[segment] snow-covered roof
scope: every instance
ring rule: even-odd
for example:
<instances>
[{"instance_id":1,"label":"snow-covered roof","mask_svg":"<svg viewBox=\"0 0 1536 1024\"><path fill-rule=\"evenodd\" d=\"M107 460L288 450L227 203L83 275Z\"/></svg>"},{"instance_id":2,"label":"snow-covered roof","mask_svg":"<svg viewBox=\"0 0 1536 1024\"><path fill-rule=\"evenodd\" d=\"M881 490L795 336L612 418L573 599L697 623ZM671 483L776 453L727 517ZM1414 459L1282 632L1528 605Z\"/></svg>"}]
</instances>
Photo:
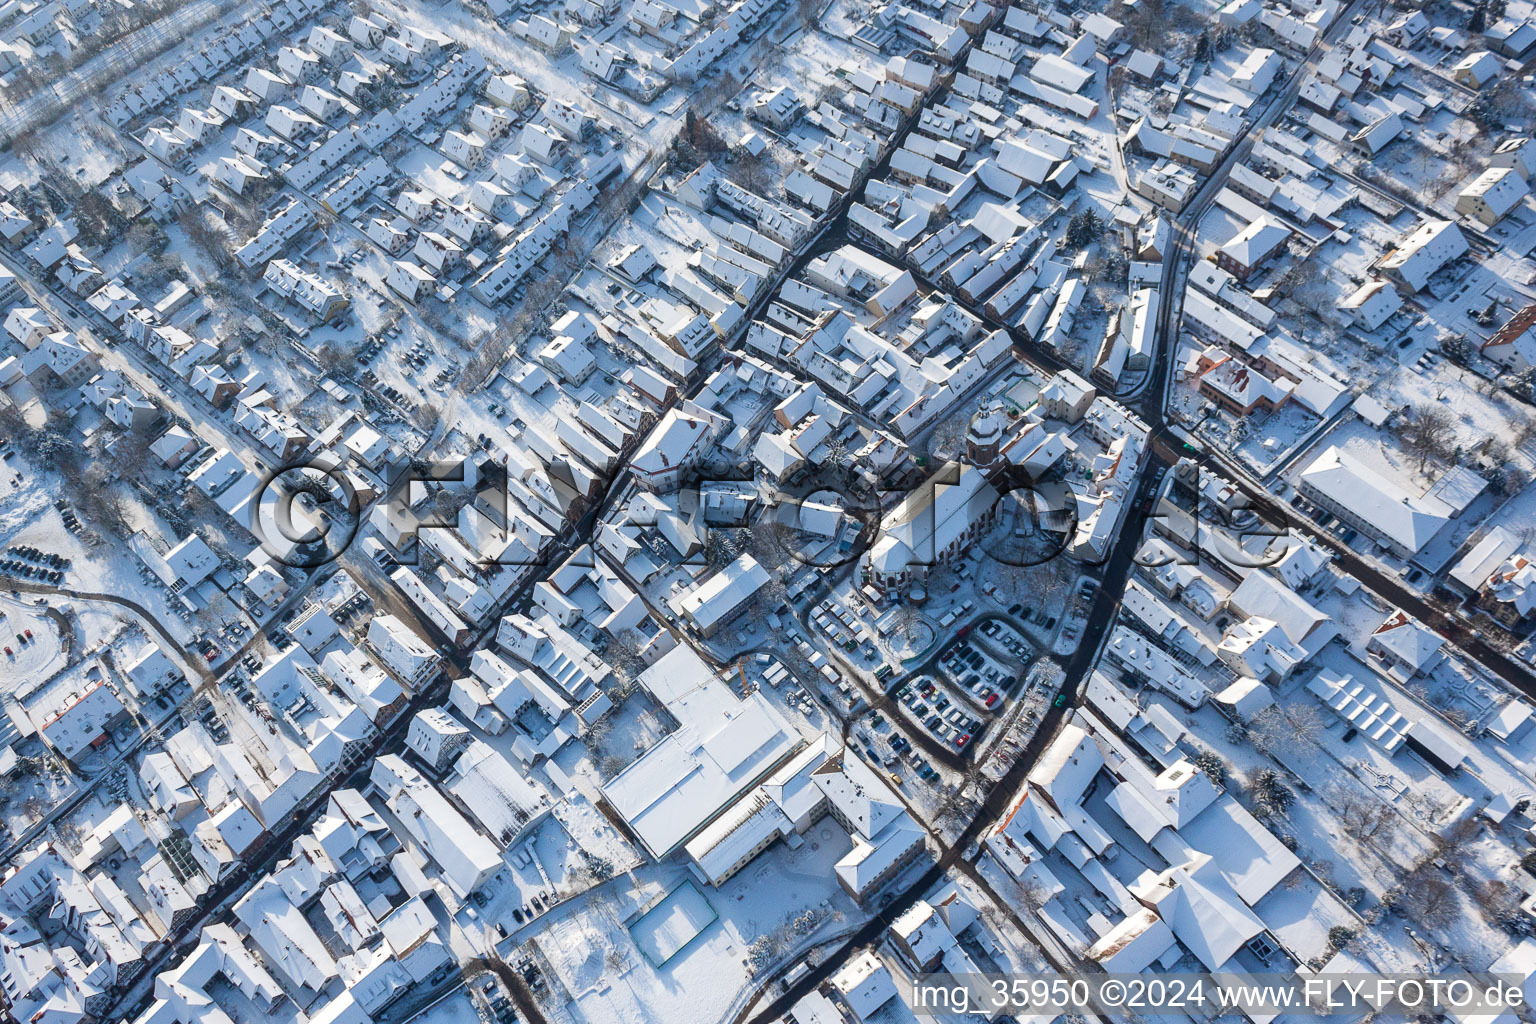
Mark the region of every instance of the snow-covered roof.
<instances>
[{"instance_id":1,"label":"snow-covered roof","mask_svg":"<svg viewBox=\"0 0 1536 1024\"><path fill-rule=\"evenodd\" d=\"M1329 446L1301 474L1301 484L1352 512L1360 524L1367 524L1370 531L1389 540L1403 550L1415 554L1444 529L1449 520L1442 513L1425 508L1420 498L1410 494L1400 483L1387 479L1338 446Z\"/></svg>"},{"instance_id":2,"label":"snow-covered roof","mask_svg":"<svg viewBox=\"0 0 1536 1024\"><path fill-rule=\"evenodd\" d=\"M846 820L858 834L867 840L872 839L893 821L907 814L899 798L883 780L857 756L845 749L841 754L830 758L812 773L812 781L841 812L842 819Z\"/></svg>"},{"instance_id":3,"label":"snow-covered roof","mask_svg":"<svg viewBox=\"0 0 1536 1024\"><path fill-rule=\"evenodd\" d=\"M665 704L681 725L601 788L604 796L652 854L660 858L689 840L739 798L787 760L803 742L760 692L739 700L693 649L683 644L666 654L642 674L639 683Z\"/></svg>"},{"instance_id":4,"label":"snow-covered roof","mask_svg":"<svg viewBox=\"0 0 1536 1024\"><path fill-rule=\"evenodd\" d=\"M1502 217L1517 206L1529 190L1525 179L1512 167L1489 167L1459 193L1459 198L1481 200L1496 217Z\"/></svg>"},{"instance_id":5,"label":"snow-covered roof","mask_svg":"<svg viewBox=\"0 0 1536 1024\"><path fill-rule=\"evenodd\" d=\"M896 865L909 856L924 843L925 832L904 813L870 840L855 835L854 847L834 865L838 877L850 891L861 897Z\"/></svg>"},{"instance_id":6,"label":"snow-covered roof","mask_svg":"<svg viewBox=\"0 0 1536 1024\"><path fill-rule=\"evenodd\" d=\"M1152 905L1177 938L1210 971L1220 970L1249 940L1266 930L1263 921L1245 905L1206 854L1198 853L1185 863L1174 865L1159 874L1146 872L1130 889L1142 903Z\"/></svg>"},{"instance_id":7,"label":"snow-covered roof","mask_svg":"<svg viewBox=\"0 0 1536 1024\"><path fill-rule=\"evenodd\" d=\"M1330 615L1315 607L1276 577L1263 570L1255 570L1250 573L1228 598L1229 606L1245 615L1273 620L1279 624L1289 640L1314 655L1339 632Z\"/></svg>"},{"instance_id":8,"label":"snow-covered roof","mask_svg":"<svg viewBox=\"0 0 1536 1024\"><path fill-rule=\"evenodd\" d=\"M1357 321L1367 330L1375 330L1402 306L1402 298L1390 281L1370 280L1338 302L1338 308L1353 313Z\"/></svg>"},{"instance_id":9,"label":"snow-covered roof","mask_svg":"<svg viewBox=\"0 0 1536 1024\"><path fill-rule=\"evenodd\" d=\"M1444 636L1432 630L1399 608L1393 611L1371 635L1367 645L1387 655L1397 662L1417 670L1421 670L1437 662L1441 656L1440 651L1447 641Z\"/></svg>"},{"instance_id":10,"label":"snow-covered roof","mask_svg":"<svg viewBox=\"0 0 1536 1024\"><path fill-rule=\"evenodd\" d=\"M708 633L720 622L728 618L755 595L768 582L768 572L750 554L744 554L728 565L723 567L702 584L672 599L669 604L675 613L685 617L701 630Z\"/></svg>"},{"instance_id":11,"label":"snow-covered roof","mask_svg":"<svg viewBox=\"0 0 1536 1024\"><path fill-rule=\"evenodd\" d=\"M1166 833L1153 844L1171 864L1187 860L1195 850L1208 854L1220 874L1248 906L1255 906L1301 864L1299 858L1281 842L1279 838L1238 803L1230 793L1224 793L1175 833Z\"/></svg>"},{"instance_id":12,"label":"snow-covered roof","mask_svg":"<svg viewBox=\"0 0 1536 1024\"><path fill-rule=\"evenodd\" d=\"M1452 260L1466 253L1469 247L1460 229L1451 221L1429 220L1402 239L1396 248L1383 257L1379 264L1382 270L1396 273L1415 291L1422 289L1434 273Z\"/></svg>"},{"instance_id":13,"label":"snow-covered roof","mask_svg":"<svg viewBox=\"0 0 1536 1024\"><path fill-rule=\"evenodd\" d=\"M1070 722L1061 730L1029 773L1028 780L1030 785L1048 796L1058 811L1078 803L1095 775L1105 764L1103 755L1094 741L1081 726Z\"/></svg>"},{"instance_id":14,"label":"snow-covered roof","mask_svg":"<svg viewBox=\"0 0 1536 1024\"><path fill-rule=\"evenodd\" d=\"M499 847L468 822L440 791L397 755L385 754L374 762L370 777L392 809L396 818L416 843L437 865L449 887L462 898L477 889L502 867Z\"/></svg>"}]
</instances>

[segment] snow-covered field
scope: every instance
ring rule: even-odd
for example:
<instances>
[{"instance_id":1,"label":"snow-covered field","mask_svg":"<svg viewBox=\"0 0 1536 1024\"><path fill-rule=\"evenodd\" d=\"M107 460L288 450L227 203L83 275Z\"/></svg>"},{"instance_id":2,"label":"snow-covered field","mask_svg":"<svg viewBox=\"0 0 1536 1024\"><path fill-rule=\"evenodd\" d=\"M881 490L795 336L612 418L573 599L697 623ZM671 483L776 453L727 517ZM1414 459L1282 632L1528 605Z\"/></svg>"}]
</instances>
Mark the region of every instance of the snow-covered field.
<instances>
[{"instance_id":1,"label":"snow-covered field","mask_svg":"<svg viewBox=\"0 0 1536 1024\"><path fill-rule=\"evenodd\" d=\"M777 930L792 915L814 909L821 919L812 935L795 940L801 945L857 925L864 914L836 884L831 866L852 846L847 834L828 817L813 827L797 851L778 842L717 890L703 891L719 915L679 954L660 968L650 967L623 924L628 916L679 883L687 874L676 868L655 869L660 879L623 896L582 899L582 908L551 922L535 941L554 968L581 1018L592 1024L632 1024L637 1021L666 1021L670 1024L715 1024L752 980L746 953L754 939Z\"/></svg>"}]
</instances>

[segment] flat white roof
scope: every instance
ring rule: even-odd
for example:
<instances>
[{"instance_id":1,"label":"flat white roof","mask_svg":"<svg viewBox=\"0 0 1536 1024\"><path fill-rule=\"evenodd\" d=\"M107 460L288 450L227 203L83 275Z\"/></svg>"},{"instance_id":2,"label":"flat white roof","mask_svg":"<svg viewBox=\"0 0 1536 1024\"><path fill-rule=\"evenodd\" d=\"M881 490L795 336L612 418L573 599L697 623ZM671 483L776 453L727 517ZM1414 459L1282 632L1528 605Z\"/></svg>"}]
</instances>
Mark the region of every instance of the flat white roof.
<instances>
[{"instance_id":1,"label":"flat white roof","mask_svg":"<svg viewBox=\"0 0 1536 1024\"><path fill-rule=\"evenodd\" d=\"M802 739L759 692L739 700L692 648L677 647L641 675L641 683L679 719L680 726L602 788L604 796L654 856L660 858L690 839L801 747Z\"/></svg>"}]
</instances>

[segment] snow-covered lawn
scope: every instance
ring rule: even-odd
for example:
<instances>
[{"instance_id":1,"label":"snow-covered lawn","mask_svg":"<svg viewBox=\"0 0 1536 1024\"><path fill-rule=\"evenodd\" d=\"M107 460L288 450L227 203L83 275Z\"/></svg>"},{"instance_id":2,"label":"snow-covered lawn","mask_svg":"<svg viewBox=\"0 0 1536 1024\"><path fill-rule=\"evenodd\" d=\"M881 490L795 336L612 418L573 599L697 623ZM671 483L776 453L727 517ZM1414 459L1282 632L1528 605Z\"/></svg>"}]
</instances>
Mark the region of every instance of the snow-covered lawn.
<instances>
[{"instance_id":1,"label":"snow-covered lawn","mask_svg":"<svg viewBox=\"0 0 1536 1024\"><path fill-rule=\"evenodd\" d=\"M461 989L425 1010L412 1019L415 1024L482 1024L481 1020L472 998L466 990Z\"/></svg>"}]
</instances>

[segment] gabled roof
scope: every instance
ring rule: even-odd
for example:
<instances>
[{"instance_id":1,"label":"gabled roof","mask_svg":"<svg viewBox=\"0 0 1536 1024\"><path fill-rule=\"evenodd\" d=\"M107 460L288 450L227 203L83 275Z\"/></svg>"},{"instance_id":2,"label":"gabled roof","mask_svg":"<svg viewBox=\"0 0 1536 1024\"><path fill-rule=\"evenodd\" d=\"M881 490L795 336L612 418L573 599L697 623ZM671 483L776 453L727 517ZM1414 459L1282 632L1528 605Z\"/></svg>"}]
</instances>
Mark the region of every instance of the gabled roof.
<instances>
[{"instance_id":1,"label":"gabled roof","mask_svg":"<svg viewBox=\"0 0 1536 1024\"><path fill-rule=\"evenodd\" d=\"M1524 178L1512 167L1488 167L1458 195L1465 198L1481 199L1496 215L1501 216L1516 206L1529 190Z\"/></svg>"},{"instance_id":2,"label":"gabled roof","mask_svg":"<svg viewBox=\"0 0 1536 1024\"><path fill-rule=\"evenodd\" d=\"M1280 580L1265 570L1253 570L1228 598L1229 606L1248 616L1269 619L1278 623L1290 642L1314 654L1339 631L1331 616L1315 607Z\"/></svg>"},{"instance_id":3,"label":"gabled roof","mask_svg":"<svg viewBox=\"0 0 1536 1024\"><path fill-rule=\"evenodd\" d=\"M1242 266L1251 267L1277 247L1285 243L1291 235L1291 231L1265 215L1253 221L1223 246L1221 250Z\"/></svg>"}]
</instances>

